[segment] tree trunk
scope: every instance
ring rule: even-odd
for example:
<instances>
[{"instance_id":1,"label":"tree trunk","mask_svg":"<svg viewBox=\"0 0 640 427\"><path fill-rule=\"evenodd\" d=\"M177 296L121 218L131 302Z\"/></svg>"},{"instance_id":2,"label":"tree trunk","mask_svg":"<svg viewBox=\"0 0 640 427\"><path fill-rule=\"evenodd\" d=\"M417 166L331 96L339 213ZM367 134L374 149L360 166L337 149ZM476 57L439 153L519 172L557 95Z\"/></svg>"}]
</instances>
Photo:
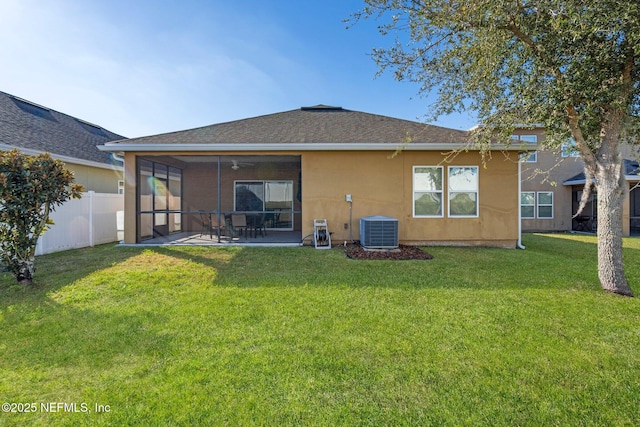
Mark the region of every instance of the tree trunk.
<instances>
[{"instance_id":1,"label":"tree trunk","mask_svg":"<svg viewBox=\"0 0 640 427\"><path fill-rule=\"evenodd\" d=\"M622 234L623 226L623 205L626 194L626 183L619 156L606 156L606 160L599 165L596 178L598 223L597 227L598 243L598 269L599 279L604 290L610 292L626 296L633 296L624 274Z\"/></svg>"},{"instance_id":2,"label":"tree trunk","mask_svg":"<svg viewBox=\"0 0 640 427\"><path fill-rule=\"evenodd\" d=\"M19 264L18 272L14 275L19 284L27 286L32 285L33 281L33 276L35 269L35 257L29 257L29 259L20 261Z\"/></svg>"}]
</instances>

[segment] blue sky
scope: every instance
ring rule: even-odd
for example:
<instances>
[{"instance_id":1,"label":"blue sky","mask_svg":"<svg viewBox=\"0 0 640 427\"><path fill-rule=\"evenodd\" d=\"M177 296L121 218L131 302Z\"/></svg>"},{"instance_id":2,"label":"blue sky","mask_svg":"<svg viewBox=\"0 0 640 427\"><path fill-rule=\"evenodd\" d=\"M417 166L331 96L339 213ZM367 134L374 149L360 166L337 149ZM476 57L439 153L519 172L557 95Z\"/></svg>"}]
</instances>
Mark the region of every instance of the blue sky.
<instances>
[{"instance_id":1,"label":"blue sky","mask_svg":"<svg viewBox=\"0 0 640 427\"><path fill-rule=\"evenodd\" d=\"M3 23L0 27L0 90L94 123L127 137L131 137L174 131L321 104L412 120L423 121L433 99L418 95L418 85L394 81L390 73L375 78L377 67L369 55L373 47L387 46L393 39L379 36L376 21L364 21L349 29L343 20L364 6L361 0L292 1L288 0L173 0L0 0L0 13ZM476 123L471 116L458 115L440 118L436 124L457 129L468 129Z\"/></svg>"}]
</instances>

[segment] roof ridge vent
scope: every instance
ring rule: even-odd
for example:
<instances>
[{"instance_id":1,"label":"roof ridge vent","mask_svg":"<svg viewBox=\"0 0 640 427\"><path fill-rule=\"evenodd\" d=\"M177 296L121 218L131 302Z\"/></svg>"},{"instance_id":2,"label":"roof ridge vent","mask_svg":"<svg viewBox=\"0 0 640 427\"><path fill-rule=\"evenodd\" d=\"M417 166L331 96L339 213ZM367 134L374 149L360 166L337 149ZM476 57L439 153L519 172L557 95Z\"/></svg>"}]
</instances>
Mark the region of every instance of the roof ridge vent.
<instances>
[{"instance_id":1,"label":"roof ridge vent","mask_svg":"<svg viewBox=\"0 0 640 427\"><path fill-rule=\"evenodd\" d=\"M93 134L98 136L107 137L107 135L102 127L81 119L77 118L74 117L75 121L85 130Z\"/></svg>"},{"instance_id":2,"label":"roof ridge vent","mask_svg":"<svg viewBox=\"0 0 640 427\"><path fill-rule=\"evenodd\" d=\"M303 111L343 111L345 110L341 107L337 106L332 106L321 104L313 106L301 107L302 112Z\"/></svg>"},{"instance_id":3,"label":"roof ridge vent","mask_svg":"<svg viewBox=\"0 0 640 427\"><path fill-rule=\"evenodd\" d=\"M102 129L102 127L100 126L85 120L77 118L74 117L75 120L81 123L95 128Z\"/></svg>"},{"instance_id":4,"label":"roof ridge vent","mask_svg":"<svg viewBox=\"0 0 640 427\"><path fill-rule=\"evenodd\" d=\"M23 103L28 104L35 107L45 110L50 111L50 108L44 106L17 96L12 95L8 95L13 99Z\"/></svg>"},{"instance_id":5,"label":"roof ridge vent","mask_svg":"<svg viewBox=\"0 0 640 427\"><path fill-rule=\"evenodd\" d=\"M9 95L16 105L23 111L32 115L52 121L56 122L57 121L52 114L50 109L41 105L35 103L12 95Z\"/></svg>"}]
</instances>

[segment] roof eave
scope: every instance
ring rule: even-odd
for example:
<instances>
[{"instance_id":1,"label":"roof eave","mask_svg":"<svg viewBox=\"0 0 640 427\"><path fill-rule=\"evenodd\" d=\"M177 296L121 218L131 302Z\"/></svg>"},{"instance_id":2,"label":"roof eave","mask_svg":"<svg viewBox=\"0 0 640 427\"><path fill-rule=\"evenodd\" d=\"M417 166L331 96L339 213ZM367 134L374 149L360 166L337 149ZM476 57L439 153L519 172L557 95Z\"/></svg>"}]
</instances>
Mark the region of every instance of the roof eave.
<instances>
[{"instance_id":1,"label":"roof eave","mask_svg":"<svg viewBox=\"0 0 640 427\"><path fill-rule=\"evenodd\" d=\"M17 149L21 152L28 155L35 155L48 153L55 159L60 160L65 163L70 163L79 165L111 170L118 171L123 171L123 165L117 165L104 163L67 156L45 151L29 149L20 147L3 144L0 144L0 149L7 150Z\"/></svg>"},{"instance_id":2,"label":"roof eave","mask_svg":"<svg viewBox=\"0 0 640 427\"><path fill-rule=\"evenodd\" d=\"M540 123L528 124L521 123L517 123L512 125L515 131L516 130L539 129L544 129L545 125ZM466 131L473 131L486 127L486 125L481 123L480 123L473 126ZM499 126L493 125L489 126L493 128L495 128Z\"/></svg>"},{"instance_id":3,"label":"roof eave","mask_svg":"<svg viewBox=\"0 0 640 427\"><path fill-rule=\"evenodd\" d=\"M480 150L466 143L416 143L402 144L380 143L247 143L237 144L233 143L223 144L128 144L124 143L112 144L106 144L97 146L101 151L112 152L180 152L184 151L197 152L207 152L216 151L220 152L267 151L395 151L399 149L409 151L437 151L465 149L475 151ZM490 149L501 151L529 151L538 149L537 144L494 144Z\"/></svg>"},{"instance_id":4,"label":"roof eave","mask_svg":"<svg viewBox=\"0 0 640 427\"><path fill-rule=\"evenodd\" d=\"M585 179L576 179L572 180L568 180L563 182L563 185L568 186L579 185L583 185L587 182L586 181ZM629 174L625 175L625 180L629 182L631 182L640 181L640 176L638 175L627 175Z\"/></svg>"},{"instance_id":5,"label":"roof eave","mask_svg":"<svg viewBox=\"0 0 640 427\"><path fill-rule=\"evenodd\" d=\"M584 185L586 181L583 179L581 180L568 180L563 182L563 185L566 186L580 185Z\"/></svg>"}]
</instances>

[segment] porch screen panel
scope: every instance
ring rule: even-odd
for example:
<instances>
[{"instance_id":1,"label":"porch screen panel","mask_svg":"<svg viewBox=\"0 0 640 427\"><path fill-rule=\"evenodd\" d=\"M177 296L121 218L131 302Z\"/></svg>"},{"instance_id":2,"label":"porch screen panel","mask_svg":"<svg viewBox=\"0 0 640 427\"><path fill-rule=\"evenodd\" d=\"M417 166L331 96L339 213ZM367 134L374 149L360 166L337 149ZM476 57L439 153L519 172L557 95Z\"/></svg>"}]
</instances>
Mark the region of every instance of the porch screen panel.
<instances>
[{"instance_id":1,"label":"porch screen panel","mask_svg":"<svg viewBox=\"0 0 640 427\"><path fill-rule=\"evenodd\" d=\"M137 176L138 184L138 219L140 239L151 238L157 233L181 231L182 187L182 170L177 168L144 159L138 159L138 172ZM163 229L158 227L167 227Z\"/></svg>"},{"instance_id":2,"label":"porch screen panel","mask_svg":"<svg viewBox=\"0 0 640 427\"><path fill-rule=\"evenodd\" d=\"M294 196L293 181L236 181L234 188L234 196L235 210L242 212L266 212L267 228L280 229L293 229L293 200Z\"/></svg>"},{"instance_id":3,"label":"porch screen panel","mask_svg":"<svg viewBox=\"0 0 640 427\"><path fill-rule=\"evenodd\" d=\"M140 213L140 221L139 225L140 229L140 235L142 238L151 237L153 234L153 217L151 213L153 209L153 193L151 184L153 176L153 166L152 162L144 160L139 160L139 172L138 176L139 181L138 188L139 193L138 208L140 212L149 212L148 214Z\"/></svg>"},{"instance_id":4,"label":"porch screen panel","mask_svg":"<svg viewBox=\"0 0 640 427\"><path fill-rule=\"evenodd\" d=\"M267 211L280 211L276 227L289 229L293 227L293 219L292 215L293 211L293 199L294 195L293 188L293 181L265 181L265 207Z\"/></svg>"},{"instance_id":5,"label":"porch screen panel","mask_svg":"<svg viewBox=\"0 0 640 427\"><path fill-rule=\"evenodd\" d=\"M168 182L169 191L168 194L169 199L168 202L168 207L170 211L181 211L182 174L182 171L177 168L169 167ZM181 214L175 212L169 214L169 224L170 232L181 231Z\"/></svg>"},{"instance_id":6,"label":"porch screen panel","mask_svg":"<svg viewBox=\"0 0 640 427\"><path fill-rule=\"evenodd\" d=\"M235 184L235 211L260 212L264 211L264 185L262 181L237 181Z\"/></svg>"},{"instance_id":7,"label":"porch screen panel","mask_svg":"<svg viewBox=\"0 0 640 427\"><path fill-rule=\"evenodd\" d=\"M630 193L631 212L631 216L634 217L640 217L640 189L638 188L633 187ZM634 185L636 184L631 184Z\"/></svg>"},{"instance_id":8,"label":"porch screen panel","mask_svg":"<svg viewBox=\"0 0 640 427\"><path fill-rule=\"evenodd\" d=\"M167 166L160 164L155 163L155 166L153 184L155 196L154 199L154 211L162 211L167 209L168 187L168 175Z\"/></svg>"}]
</instances>

